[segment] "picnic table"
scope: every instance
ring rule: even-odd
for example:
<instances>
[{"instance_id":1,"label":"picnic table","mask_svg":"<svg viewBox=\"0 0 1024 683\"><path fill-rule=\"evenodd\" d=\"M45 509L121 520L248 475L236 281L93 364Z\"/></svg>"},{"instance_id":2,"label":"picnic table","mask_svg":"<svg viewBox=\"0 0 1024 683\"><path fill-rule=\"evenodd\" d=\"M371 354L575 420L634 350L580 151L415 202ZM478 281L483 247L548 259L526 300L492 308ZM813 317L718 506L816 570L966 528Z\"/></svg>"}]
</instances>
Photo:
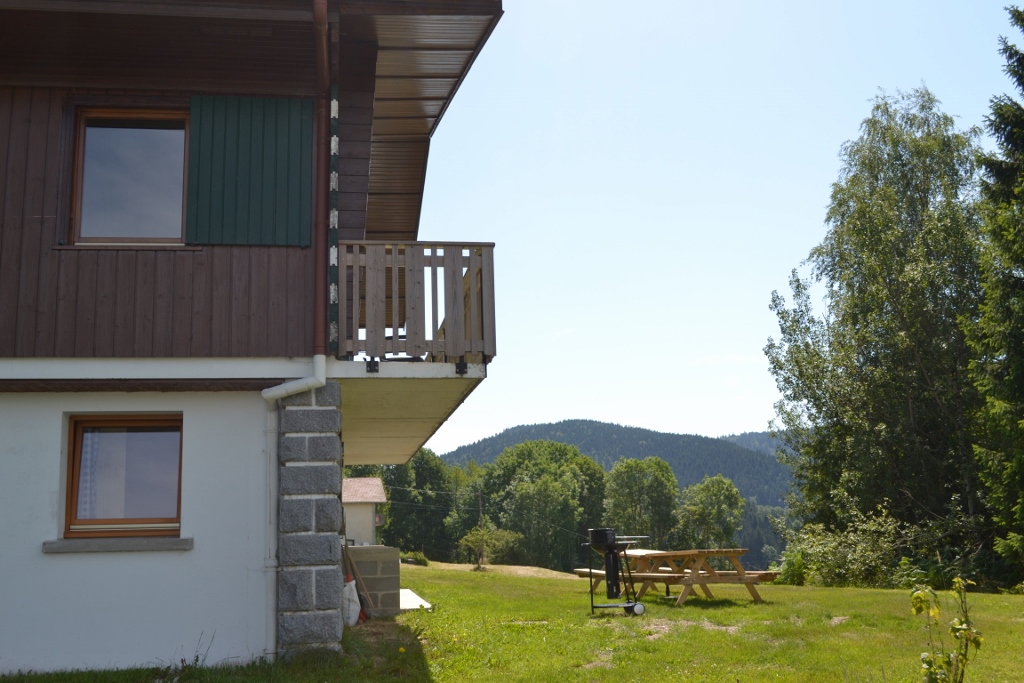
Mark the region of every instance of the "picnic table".
<instances>
[{"instance_id":1,"label":"picnic table","mask_svg":"<svg viewBox=\"0 0 1024 683\"><path fill-rule=\"evenodd\" d=\"M671 595L669 586L680 585L684 588L674 604L681 606L693 592L695 586L699 587L707 599L715 599L708 584L744 584L755 602L764 602L754 585L774 581L779 572L759 571L746 571L738 559L748 550L733 548L728 549L703 549L672 551L660 551L641 549L628 549L625 555L630 564L630 576L635 586L639 582L641 586L637 593L638 600L657 583L665 583L666 595ZM588 576L592 573L591 594L604 579L604 573L583 568L574 571L578 576ZM716 570L708 561L715 558L726 558L734 569L730 571Z\"/></svg>"}]
</instances>

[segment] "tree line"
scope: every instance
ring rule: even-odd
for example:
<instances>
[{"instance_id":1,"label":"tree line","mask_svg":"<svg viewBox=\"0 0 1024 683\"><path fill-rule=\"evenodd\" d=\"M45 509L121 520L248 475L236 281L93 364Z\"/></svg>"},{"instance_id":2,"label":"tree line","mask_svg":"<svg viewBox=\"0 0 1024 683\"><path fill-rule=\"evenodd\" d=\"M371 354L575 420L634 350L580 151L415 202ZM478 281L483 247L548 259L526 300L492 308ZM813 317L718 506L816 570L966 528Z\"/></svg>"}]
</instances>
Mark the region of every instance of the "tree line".
<instances>
[{"instance_id":1,"label":"tree line","mask_svg":"<svg viewBox=\"0 0 1024 683\"><path fill-rule=\"evenodd\" d=\"M346 476L381 476L388 495L386 522L380 534L382 542L405 550L422 552L427 558L440 561L469 561L531 565L566 571L592 561L586 542L589 528L613 527L619 535L648 536L640 545L653 548L734 547L740 540L753 540L757 551L748 559L765 564L762 548L780 543L767 521L766 509L742 498L734 483L719 474L681 490L669 465L658 457L619 460L608 472L574 446L550 441L529 441L506 448L493 462L481 466L471 463L462 467L447 464L429 449L422 449L405 465L346 467ZM747 519L757 538L743 539L739 533Z\"/></svg>"},{"instance_id":2,"label":"tree line","mask_svg":"<svg viewBox=\"0 0 1024 683\"><path fill-rule=\"evenodd\" d=\"M841 147L841 174L832 187L824 240L809 253L806 276L792 271L789 300L773 291L771 305L781 332L764 349L782 397L776 406L776 435L787 447L779 457L792 466L798 493L789 502L798 529L789 532L788 568L796 580L814 580L831 585L855 584L890 585L911 576L942 585L958 574L991 586L1016 584L1024 578L1024 107L1009 94L993 97L985 125L999 149L988 155L980 146L981 127L959 128L930 91L923 87L904 93L878 95L858 137ZM1006 72L1018 93L1024 93L1024 55L1004 37L1000 42ZM1024 31L1024 11L1008 7L1011 23ZM823 291L823 313L814 312L811 299Z\"/></svg>"}]
</instances>

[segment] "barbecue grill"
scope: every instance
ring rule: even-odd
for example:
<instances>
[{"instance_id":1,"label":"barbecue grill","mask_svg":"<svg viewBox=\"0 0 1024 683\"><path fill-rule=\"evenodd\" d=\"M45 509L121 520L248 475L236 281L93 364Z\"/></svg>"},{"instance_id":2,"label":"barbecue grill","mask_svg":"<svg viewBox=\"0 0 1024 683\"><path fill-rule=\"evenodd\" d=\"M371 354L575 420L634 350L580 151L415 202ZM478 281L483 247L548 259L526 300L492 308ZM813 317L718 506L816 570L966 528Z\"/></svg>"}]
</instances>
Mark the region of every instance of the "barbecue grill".
<instances>
[{"instance_id":1,"label":"barbecue grill","mask_svg":"<svg viewBox=\"0 0 1024 683\"><path fill-rule=\"evenodd\" d=\"M626 613L639 616L645 612L645 606L637 600L631 577L631 571L625 555L627 548L640 540L649 538L645 536L626 536L616 537L614 529L610 528L588 529L590 541L583 545L589 545L593 551L602 557L605 576L606 595L609 600L616 600L624 596L624 601L620 602L595 604L593 589L593 562L590 563L590 594L591 614L595 609L612 608L622 608Z\"/></svg>"}]
</instances>

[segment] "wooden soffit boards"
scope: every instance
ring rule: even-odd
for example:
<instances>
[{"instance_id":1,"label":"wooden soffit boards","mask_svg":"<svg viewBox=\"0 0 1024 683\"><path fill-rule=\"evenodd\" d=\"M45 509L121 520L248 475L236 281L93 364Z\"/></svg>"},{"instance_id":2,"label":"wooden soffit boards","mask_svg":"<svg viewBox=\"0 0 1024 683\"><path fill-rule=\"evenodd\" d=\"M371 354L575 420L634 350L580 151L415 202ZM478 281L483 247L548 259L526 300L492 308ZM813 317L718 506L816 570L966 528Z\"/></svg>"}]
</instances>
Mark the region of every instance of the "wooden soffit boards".
<instances>
[{"instance_id":1,"label":"wooden soffit boards","mask_svg":"<svg viewBox=\"0 0 1024 683\"><path fill-rule=\"evenodd\" d=\"M0 0L0 84L186 91L195 92L297 95L309 96L316 93L312 21L305 22L171 15L85 12L96 4L83 0L72 5L84 11L49 11L42 9L10 9L11 0ZM148 3L99 3L126 8L146 9ZM39 1L39 7L52 7L52 3Z\"/></svg>"},{"instance_id":2,"label":"wooden soffit boards","mask_svg":"<svg viewBox=\"0 0 1024 683\"><path fill-rule=\"evenodd\" d=\"M459 87L502 14L501 0L405 1L388 2L341 2L339 24L341 41L376 42L378 48L376 70L369 186L367 202L366 238L371 240L412 241L417 238L430 139Z\"/></svg>"},{"instance_id":3,"label":"wooden soffit boards","mask_svg":"<svg viewBox=\"0 0 1024 683\"><path fill-rule=\"evenodd\" d=\"M407 462L454 412L483 378L478 377L456 378L399 378L367 377L365 378L341 378L343 436L345 465L368 464L401 464Z\"/></svg>"}]
</instances>

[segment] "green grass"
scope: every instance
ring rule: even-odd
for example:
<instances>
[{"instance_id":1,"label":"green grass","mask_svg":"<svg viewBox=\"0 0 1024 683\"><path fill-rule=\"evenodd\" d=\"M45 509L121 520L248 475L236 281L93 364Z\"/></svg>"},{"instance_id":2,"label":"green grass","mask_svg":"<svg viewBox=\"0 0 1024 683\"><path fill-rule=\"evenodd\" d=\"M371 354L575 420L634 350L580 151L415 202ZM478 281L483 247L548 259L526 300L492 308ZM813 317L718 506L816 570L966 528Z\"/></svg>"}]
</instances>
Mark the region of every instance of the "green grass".
<instances>
[{"instance_id":1,"label":"green grass","mask_svg":"<svg viewBox=\"0 0 1024 683\"><path fill-rule=\"evenodd\" d=\"M692 598L682 607L674 607L656 594L645 597L646 615L632 618L617 609L590 614L585 581L446 570L441 568L403 566L403 583L435 606L431 609L346 629L345 654L309 653L292 661L230 668L190 668L170 674L151 670L19 676L0 679L32 682L109 682L196 681L266 681L322 683L348 681L618 681L839 681L918 681L918 655L928 646L923 618L911 615L909 591L816 588L763 585L759 590L767 603L754 605L743 586L714 587L717 600ZM1024 651L1024 596L972 594L973 618L985 637L984 647L968 670L968 681L1022 681L1020 653Z\"/></svg>"}]
</instances>

